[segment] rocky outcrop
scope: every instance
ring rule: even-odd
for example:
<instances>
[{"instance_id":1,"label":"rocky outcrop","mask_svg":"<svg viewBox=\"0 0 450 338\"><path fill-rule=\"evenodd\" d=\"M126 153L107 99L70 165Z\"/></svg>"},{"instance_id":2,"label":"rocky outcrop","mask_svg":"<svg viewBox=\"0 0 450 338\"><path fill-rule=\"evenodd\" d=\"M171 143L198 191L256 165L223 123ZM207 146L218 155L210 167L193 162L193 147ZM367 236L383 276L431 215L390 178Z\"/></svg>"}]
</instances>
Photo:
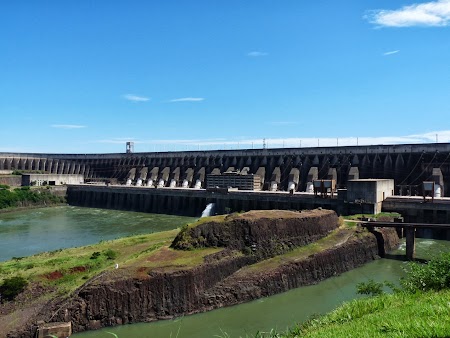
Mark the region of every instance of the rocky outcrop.
<instances>
[{"instance_id":1,"label":"rocky outcrop","mask_svg":"<svg viewBox=\"0 0 450 338\"><path fill-rule=\"evenodd\" d=\"M392 228L377 228L369 230L375 235L378 245L378 255L381 257L385 257L386 253L393 250L398 247L399 243L399 238L396 229Z\"/></svg>"},{"instance_id":2,"label":"rocky outcrop","mask_svg":"<svg viewBox=\"0 0 450 338\"><path fill-rule=\"evenodd\" d=\"M198 238L203 237L203 245L212 245L217 237L227 248L217 253L205 257L203 263L198 267L170 269L162 267L140 275L132 274L133 270L111 271L86 284L69 299L52 301L41 314L32 319L35 323L37 320L61 322L71 321L73 332L96 329L103 327L140 322L146 322L201 312L232 305L275 294L297 287L317 283L322 280L352 269L378 257L379 248L376 236L368 231L360 229L336 229L339 221L333 212L318 211L314 214L300 213L285 214L284 222L279 212L276 217L258 217L254 214L234 216L223 222L229 224L221 231L219 223L213 225L209 222L187 229L189 236L182 239L190 239L196 242ZM320 250L304 248L297 254L278 261L278 256L271 259L261 259L262 255L273 256L273 249L258 249L259 246L270 245L273 237L283 243L295 242L297 246L322 238L318 244ZM27 331L13 333L9 337L32 337L33 330L28 328ZM257 250L244 255L240 250L250 245L256 244ZM324 238L333 229L335 229L330 237ZM391 242L388 235L386 242ZM316 216L318 223L313 222Z\"/></svg>"},{"instance_id":3,"label":"rocky outcrop","mask_svg":"<svg viewBox=\"0 0 450 338\"><path fill-rule=\"evenodd\" d=\"M238 215L227 216L224 220L207 222L197 226L184 228L173 242L172 247L176 249L187 249L203 247L224 247L244 251L251 251L260 258L268 257L288 251L292 248L308 244L326 236L331 231L337 228L339 224L339 219L334 211L326 210L316 210L299 212L278 210L277 211L257 210Z\"/></svg>"},{"instance_id":4,"label":"rocky outcrop","mask_svg":"<svg viewBox=\"0 0 450 338\"><path fill-rule=\"evenodd\" d=\"M203 294L203 304L210 309L249 301L283 292L297 287L315 284L325 279L345 272L360 266L369 261L376 259L378 250L376 240L374 236L366 233L365 235L352 237L342 245L331 248L297 261L291 261L268 270L261 267L260 271L254 270L231 276Z\"/></svg>"}]
</instances>

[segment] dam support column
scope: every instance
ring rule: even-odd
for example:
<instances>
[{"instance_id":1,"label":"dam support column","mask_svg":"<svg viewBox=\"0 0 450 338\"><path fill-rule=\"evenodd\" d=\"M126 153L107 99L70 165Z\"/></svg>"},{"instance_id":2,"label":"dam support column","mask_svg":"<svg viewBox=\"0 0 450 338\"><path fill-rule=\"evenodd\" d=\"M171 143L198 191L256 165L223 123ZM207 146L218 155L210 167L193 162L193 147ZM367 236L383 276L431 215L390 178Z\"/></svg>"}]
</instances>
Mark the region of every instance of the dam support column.
<instances>
[{"instance_id":1,"label":"dam support column","mask_svg":"<svg viewBox=\"0 0 450 338\"><path fill-rule=\"evenodd\" d=\"M412 260L414 259L415 251L415 228L413 227L406 227L404 231L406 239L406 256L407 260Z\"/></svg>"}]
</instances>

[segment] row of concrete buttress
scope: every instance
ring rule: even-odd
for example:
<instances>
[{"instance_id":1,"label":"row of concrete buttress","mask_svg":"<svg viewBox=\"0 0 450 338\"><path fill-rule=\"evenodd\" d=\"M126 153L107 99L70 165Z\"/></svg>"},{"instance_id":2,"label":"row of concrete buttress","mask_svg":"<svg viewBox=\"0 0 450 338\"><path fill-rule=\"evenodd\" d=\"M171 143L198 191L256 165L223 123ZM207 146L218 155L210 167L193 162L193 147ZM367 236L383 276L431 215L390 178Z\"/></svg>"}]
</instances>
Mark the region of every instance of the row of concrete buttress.
<instances>
[{"instance_id":1,"label":"row of concrete buttress","mask_svg":"<svg viewBox=\"0 0 450 338\"><path fill-rule=\"evenodd\" d=\"M76 161L63 159L40 157L36 157L32 158L28 157L0 157L0 170L5 171L13 171L15 170L32 172L37 171L44 173L59 174L70 174L83 175L87 178L92 177L94 173L91 169L90 165L82 161Z\"/></svg>"},{"instance_id":2,"label":"row of concrete buttress","mask_svg":"<svg viewBox=\"0 0 450 338\"><path fill-rule=\"evenodd\" d=\"M199 189L208 187L207 180L213 178L209 175L218 176L226 176L230 175L245 176L258 176L261 185L254 190L285 191L302 191L313 192L312 184L314 180L323 179L337 181L338 174L336 168L329 168L324 174L319 176L320 167L309 167L307 174L303 174L304 168L285 168L277 166L271 172L267 171L265 167L259 167L255 173L251 173L250 168L245 166L242 170L233 167L229 167L224 171L219 168L210 167L192 168L191 167L185 168L177 167L173 168L167 167L162 168L156 167L151 169L147 167L130 169L126 178L125 185L130 186L142 186L162 188L165 187L174 188L178 187ZM358 179L358 168L350 168L352 174L351 178Z\"/></svg>"}]
</instances>

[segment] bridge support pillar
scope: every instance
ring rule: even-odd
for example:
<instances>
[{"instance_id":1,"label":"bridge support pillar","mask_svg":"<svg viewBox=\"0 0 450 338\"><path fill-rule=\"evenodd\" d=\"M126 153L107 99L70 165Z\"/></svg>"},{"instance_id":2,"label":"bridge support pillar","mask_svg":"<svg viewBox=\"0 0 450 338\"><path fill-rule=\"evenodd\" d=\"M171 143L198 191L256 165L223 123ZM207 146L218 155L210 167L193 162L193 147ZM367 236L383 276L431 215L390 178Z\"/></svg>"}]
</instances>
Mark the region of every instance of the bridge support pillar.
<instances>
[{"instance_id":1,"label":"bridge support pillar","mask_svg":"<svg viewBox=\"0 0 450 338\"><path fill-rule=\"evenodd\" d=\"M408 227L404 229L404 231L406 239L406 256L407 260L412 260L414 259L415 251L415 228L413 227Z\"/></svg>"}]
</instances>

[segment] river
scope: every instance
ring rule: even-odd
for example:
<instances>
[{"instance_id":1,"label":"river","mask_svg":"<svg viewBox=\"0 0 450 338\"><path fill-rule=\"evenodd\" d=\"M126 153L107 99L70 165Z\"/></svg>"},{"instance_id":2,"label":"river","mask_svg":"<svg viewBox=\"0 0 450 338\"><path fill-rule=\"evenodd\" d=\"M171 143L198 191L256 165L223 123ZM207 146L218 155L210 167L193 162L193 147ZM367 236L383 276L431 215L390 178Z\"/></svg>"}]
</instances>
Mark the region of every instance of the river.
<instances>
[{"instance_id":1,"label":"river","mask_svg":"<svg viewBox=\"0 0 450 338\"><path fill-rule=\"evenodd\" d=\"M149 323L143 323L106 328L100 330L80 333L73 336L77 338L89 338L114 337L109 332L113 333L120 338L126 337L153 338L175 338L248 337L254 337L257 331L268 332L272 329L282 331L298 322L304 321L316 314L323 314L332 310L343 302L356 298L356 284L371 279L382 282L387 281L397 282L404 274L402 267L407 263L393 259L379 259L361 267L326 280L316 285L298 288L281 294L243 304L180 318ZM416 246L417 258L428 258L440 252L450 250L450 242L437 240L417 239ZM405 255L405 245L403 241L401 247L391 254Z\"/></svg>"},{"instance_id":2,"label":"river","mask_svg":"<svg viewBox=\"0 0 450 338\"><path fill-rule=\"evenodd\" d=\"M102 240L109 240L137 234L150 233L171 230L193 221L195 218L187 217L133 212L66 206L41 208L0 214L0 261L8 260L12 258L32 255L37 253L65 248L82 246L97 243Z\"/></svg>"},{"instance_id":3,"label":"river","mask_svg":"<svg viewBox=\"0 0 450 338\"><path fill-rule=\"evenodd\" d=\"M393 259L379 259L361 267L324 281L316 285L295 289L281 294L239 305L170 320L113 327L74 335L77 338L123 337L156 338L185 338L238 337L253 337L257 331L284 330L295 323L304 321L315 314L322 314L331 310L345 301L356 298L356 284L371 278L377 281L390 281L397 282L404 274L402 267L406 263ZM16 256L22 256L60 248L91 244L96 242L134 234L167 230L176 228L194 219L185 217L71 207L51 208L0 214L0 261ZM442 251L450 251L450 242L426 239L416 239L416 257L426 259ZM403 242L398 250L391 254L405 255L405 246Z\"/></svg>"}]
</instances>

